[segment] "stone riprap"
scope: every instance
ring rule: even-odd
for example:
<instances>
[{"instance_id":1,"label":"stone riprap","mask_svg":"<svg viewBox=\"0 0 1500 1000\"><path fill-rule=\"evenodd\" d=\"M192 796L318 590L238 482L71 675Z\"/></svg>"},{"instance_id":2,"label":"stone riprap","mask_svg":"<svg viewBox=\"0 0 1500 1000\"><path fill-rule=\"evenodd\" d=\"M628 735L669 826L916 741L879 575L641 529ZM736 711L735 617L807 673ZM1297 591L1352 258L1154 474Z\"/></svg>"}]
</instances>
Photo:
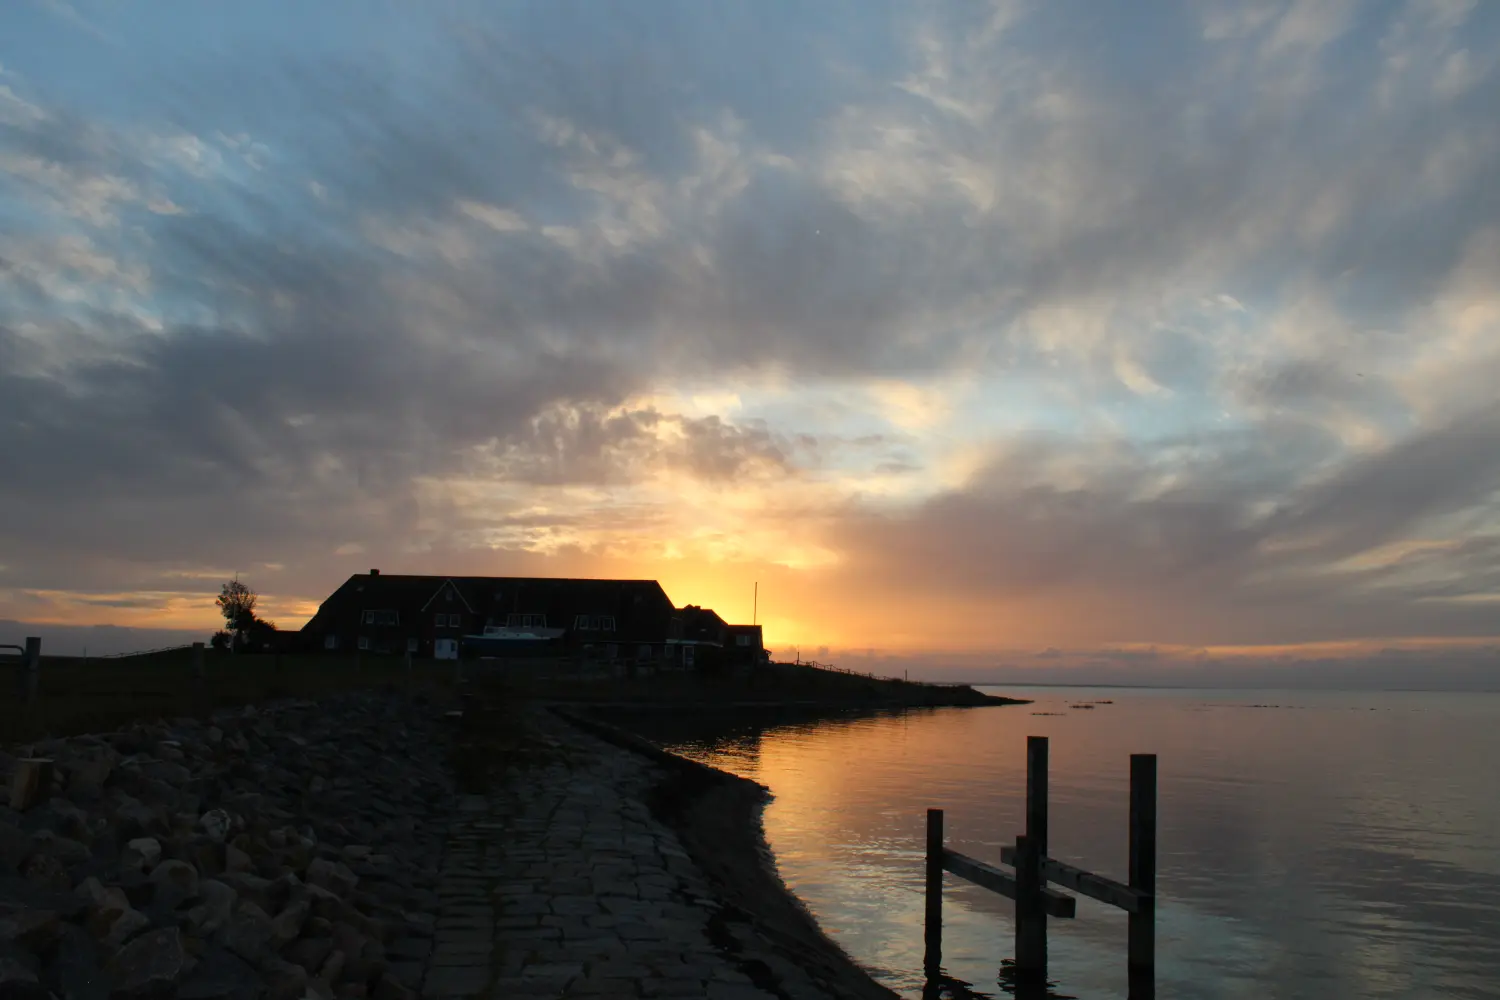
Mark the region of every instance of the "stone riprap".
<instances>
[{"instance_id":1,"label":"stone riprap","mask_svg":"<svg viewBox=\"0 0 1500 1000\"><path fill-rule=\"evenodd\" d=\"M490 794L461 798L453 819L439 889L440 904L431 962L423 987L424 998L682 997L715 1000L785 1000L837 996L892 995L860 976L859 988L848 991L787 959L787 950L762 939L753 923L731 905L684 848L677 834L653 815L650 803L668 777L661 763L605 742L548 713L533 713L534 737L552 749L538 764L514 773ZM754 813L735 820L753 826Z\"/></svg>"},{"instance_id":2,"label":"stone riprap","mask_svg":"<svg viewBox=\"0 0 1500 1000\"><path fill-rule=\"evenodd\" d=\"M22 750L55 760L51 798L20 813L0 804L0 999L180 998L184 1000L408 999L420 989L439 910L438 879L454 795L445 757L449 740L441 707L398 695L367 693L219 713L209 720L140 724L116 733L49 741ZM0 776L8 780L16 758L0 753Z\"/></svg>"}]
</instances>

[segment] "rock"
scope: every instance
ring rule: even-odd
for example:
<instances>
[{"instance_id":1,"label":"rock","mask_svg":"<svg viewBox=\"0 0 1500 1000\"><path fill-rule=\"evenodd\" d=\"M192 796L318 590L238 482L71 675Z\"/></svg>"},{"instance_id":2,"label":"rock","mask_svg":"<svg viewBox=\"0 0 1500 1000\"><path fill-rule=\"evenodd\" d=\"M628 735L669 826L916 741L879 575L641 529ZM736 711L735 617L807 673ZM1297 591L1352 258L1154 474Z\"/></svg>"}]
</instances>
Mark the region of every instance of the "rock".
<instances>
[{"instance_id":1,"label":"rock","mask_svg":"<svg viewBox=\"0 0 1500 1000\"><path fill-rule=\"evenodd\" d=\"M199 894L199 875L192 865L184 861L176 860L167 860L159 863L151 872L150 877L155 886L154 902L165 907L176 908L185 903L196 899Z\"/></svg>"},{"instance_id":2,"label":"rock","mask_svg":"<svg viewBox=\"0 0 1500 1000\"><path fill-rule=\"evenodd\" d=\"M76 763L69 772L69 795L96 798L101 795L114 769L114 762L107 757L101 756L83 760Z\"/></svg>"},{"instance_id":3,"label":"rock","mask_svg":"<svg viewBox=\"0 0 1500 1000\"><path fill-rule=\"evenodd\" d=\"M345 952L335 949L329 955L319 973L318 978L330 984L338 982L342 978L346 961Z\"/></svg>"},{"instance_id":4,"label":"rock","mask_svg":"<svg viewBox=\"0 0 1500 1000\"><path fill-rule=\"evenodd\" d=\"M190 974L177 990L177 1000L257 1000L264 995L264 987L259 980L256 969L222 946L206 950Z\"/></svg>"},{"instance_id":5,"label":"rock","mask_svg":"<svg viewBox=\"0 0 1500 1000\"><path fill-rule=\"evenodd\" d=\"M107 1000L109 988L101 967L101 956L96 942L83 928L73 925L63 925L55 966L59 991L65 1000Z\"/></svg>"},{"instance_id":6,"label":"rock","mask_svg":"<svg viewBox=\"0 0 1500 1000\"><path fill-rule=\"evenodd\" d=\"M253 868L253 862L249 854L234 845L228 845L226 851L225 870L231 872L251 872Z\"/></svg>"},{"instance_id":7,"label":"rock","mask_svg":"<svg viewBox=\"0 0 1500 1000\"><path fill-rule=\"evenodd\" d=\"M0 997L4 1000L47 1000L48 992L43 986L37 976L36 972L24 964L18 957L0 954Z\"/></svg>"},{"instance_id":8,"label":"rock","mask_svg":"<svg viewBox=\"0 0 1500 1000\"><path fill-rule=\"evenodd\" d=\"M72 881L65 865L55 857L44 853L34 853L22 866L21 873L27 880L39 887L50 889L65 890L71 887Z\"/></svg>"},{"instance_id":9,"label":"rock","mask_svg":"<svg viewBox=\"0 0 1500 1000\"><path fill-rule=\"evenodd\" d=\"M310 903L306 897L293 897L288 902L285 908L273 919L271 945L275 950L280 951L299 937L310 914Z\"/></svg>"},{"instance_id":10,"label":"rock","mask_svg":"<svg viewBox=\"0 0 1500 1000\"><path fill-rule=\"evenodd\" d=\"M105 975L113 987L112 995L123 998L165 997L184 979L189 967L189 958L183 946L180 931L174 927L154 930L137 938L122 948L105 967Z\"/></svg>"},{"instance_id":11,"label":"rock","mask_svg":"<svg viewBox=\"0 0 1500 1000\"><path fill-rule=\"evenodd\" d=\"M341 850L345 860L356 861L362 860L371 856L373 852L371 847L364 845L347 845Z\"/></svg>"},{"instance_id":12,"label":"rock","mask_svg":"<svg viewBox=\"0 0 1500 1000\"><path fill-rule=\"evenodd\" d=\"M187 917L189 929L196 937L208 939L227 926L233 917L238 895L235 890L222 882L212 879L202 879L199 886L201 902L189 911Z\"/></svg>"},{"instance_id":13,"label":"rock","mask_svg":"<svg viewBox=\"0 0 1500 1000\"><path fill-rule=\"evenodd\" d=\"M5 822L0 822L0 874L13 874L19 872L23 864L36 850L31 834Z\"/></svg>"},{"instance_id":14,"label":"rock","mask_svg":"<svg viewBox=\"0 0 1500 1000\"><path fill-rule=\"evenodd\" d=\"M21 909L7 913L0 913L0 948L17 945L34 954L42 954L50 951L61 935L62 923L56 911Z\"/></svg>"},{"instance_id":15,"label":"rock","mask_svg":"<svg viewBox=\"0 0 1500 1000\"><path fill-rule=\"evenodd\" d=\"M89 813L64 798L54 797L38 810L40 820L53 830L65 837L79 839L87 836L89 823Z\"/></svg>"},{"instance_id":16,"label":"rock","mask_svg":"<svg viewBox=\"0 0 1500 1000\"><path fill-rule=\"evenodd\" d=\"M43 829L33 834L33 840L36 850L54 857L65 866L77 865L92 858L92 853L88 846L76 840L56 834L53 830Z\"/></svg>"},{"instance_id":17,"label":"rock","mask_svg":"<svg viewBox=\"0 0 1500 1000\"><path fill-rule=\"evenodd\" d=\"M341 863L319 858L308 865L306 876L307 883L329 890L341 898L349 896L358 884L358 877L346 866Z\"/></svg>"},{"instance_id":18,"label":"rock","mask_svg":"<svg viewBox=\"0 0 1500 1000\"><path fill-rule=\"evenodd\" d=\"M222 809L214 809L203 814L199 820L199 824L210 839L217 843L223 843L228 836L232 825L232 820L229 813Z\"/></svg>"},{"instance_id":19,"label":"rock","mask_svg":"<svg viewBox=\"0 0 1500 1000\"><path fill-rule=\"evenodd\" d=\"M381 975L375 988L373 996L374 1000L415 1000L417 994L406 986L390 972Z\"/></svg>"},{"instance_id":20,"label":"rock","mask_svg":"<svg viewBox=\"0 0 1500 1000\"><path fill-rule=\"evenodd\" d=\"M23 812L42 804L52 794L54 782L54 762L51 758L39 757L29 757L16 760L11 773L10 808L18 812Z\"/></svg>"},{"instance_id":21,"label":"rock","mask_svg":"<svg viewBox=\"0 0 1500 1000\"><path fill-rule=\"evenodd\" d=\"M273 930L271 919L262 908L253 902L242 899L236 907L224 938L225 946L246 961L257 964L268 956Z\"/></svg>"},{"instance_id":22,"label":"rock","mask_svg":"<svg viewBox=\"0 0 1500 1000\"><path fill-rule=\"evenodd\" d=\"M303 937L290 945L283 954L284 958L301 966L311 975L317 975L333 950L333 943L330 937Z\"/></svg>"},{"instance_id":23,"label":"rock","mask_svg":"<svg viewBox=\"0 0 1500 1000\"><path fill-rule=\"evenodd\" d=\"M161 843L155 837L144 837L129 840L121 854L120 863L122 867L139 871L149 871L155 868L162 856L163 851Z\"/></svg>"},{"instance_id":24,"label":"rock","mask_svg":"<svg viewBox=\"0 0 1500 1000\"><path fill-rule=\"evenodd\" d=\"M227 871L219 880L235 890L239 895L256 903L263 908L271 906L272 888L273 882L249 873Z\"/></svg>"},{"instance_id":25,"label":"rock","mask_svg":"<svg viewBox=\"0 0 1500 1000\"><path fill-rule=\"evenodd\" d=\"M267 988L267 1000L301 1000L305 994L309 975L301 965L273 958L262 965L260 971Z\"/></svg>"},{"instance_id":26,"label":"rock","mask_svg":"<svg viewBox=\"0 0 1500 1000\"><path fill-rule=\"evenodd\" d=\"M126 797L125 801L114 810L113 817L114 825L122 837L127 840L152 834L166 833L168 829L165 811L154 808L136 799Z\"/></svg>"}]
</instances>

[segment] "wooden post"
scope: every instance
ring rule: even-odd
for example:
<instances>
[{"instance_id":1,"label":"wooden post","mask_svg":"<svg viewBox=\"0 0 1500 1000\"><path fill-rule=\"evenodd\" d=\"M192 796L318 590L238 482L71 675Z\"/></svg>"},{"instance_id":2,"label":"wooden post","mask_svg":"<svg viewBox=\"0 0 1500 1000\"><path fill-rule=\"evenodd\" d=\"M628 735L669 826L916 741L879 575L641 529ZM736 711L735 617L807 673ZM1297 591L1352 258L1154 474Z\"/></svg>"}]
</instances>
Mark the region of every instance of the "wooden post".
<instances>
[{"instance_id":1,"label":"wooden post","mask_svg":"<svg viewBox=\"0 0 1500 1000\"><path fill-rule=\"evenodd\" d=\"M14 769L9 807L22 813L46 800L51 790L54 763L52 759L31 757L17 760Z\"/></svg>"},{"instance_id":2,"label":"wooden post","mask_svg":"<svg viewBox=\"0 0 1500 1000\"><path fill-rule=\"evenodd\" d=\"M944 815L943 809L927 809L927 834L925 908L925 941L924 970L930 980L940 974L942 958L942 902Z\"/></svg>"},{"instance_id":3,"label":"wooden post","mask_svg":"<svg viewBox=\"0 0 1500 1000\"><path fill-rule=\"evenodd\" d=\"M28 712L35 709L39 694L39 681L41 650L41 637L25 637L24 644L23 665L24 703Z\"/></svg>"},{"instance_id":4,"label":"wooden post","mask_svg":"<svg viewBox=\"0 0 1500 1000\"><path fill-rule=\"evenodd\" d=\"M1130 997L1134 1000L1151 996L1154 991L1156 842L1157 784L1157 760L1155 754L1131 754L1130 762L1129 851L1128 874L1130 887L1151 896L1149 902L1130 914L1128 920L1128 961Z\"/></svg>"},{"instance_id":5,"label":"wooden post","mask_svg":"<svg viewBox=\"0 0 1500 1000\"><path fill-rule=\"evenodd\" d=\"M1016 877L1017 891L1015 903L1016 968L1019 982L1044 981L1047 961L1047 925L1042 892L1044 885L1043 866L1048 850L1048 743L1047 737L1029 736L1027 743L1026 835L1017 839Z\"/></svg>"}]
</instances>

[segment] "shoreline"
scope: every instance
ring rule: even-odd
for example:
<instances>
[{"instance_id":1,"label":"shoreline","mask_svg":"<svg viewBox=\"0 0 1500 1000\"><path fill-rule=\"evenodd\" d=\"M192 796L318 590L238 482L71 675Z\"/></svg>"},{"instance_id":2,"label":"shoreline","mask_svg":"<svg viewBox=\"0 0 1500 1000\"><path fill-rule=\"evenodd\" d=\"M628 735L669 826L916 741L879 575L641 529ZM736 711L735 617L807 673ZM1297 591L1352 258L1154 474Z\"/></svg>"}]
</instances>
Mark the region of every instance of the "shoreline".
<instances>
[{"instance_id":1,"label":"shoreline","mask_svg":"<svg viewBox=\"0 0 1500 1000\"><path fill-rule=\"evenodd\" d=\"M740 968L758 986L780 997L790 967L799 970L827 995L854 1000L894 1000L900 995L881 984L824 932L806 905L783 883L764 833L763 808L772 795L764 785L665 750L645 738L585 714L554 706L553 712L576 727L620 749L647 758L667 773L649 795L652 814L678 834L686 851L711 882L721 905L721 919L715 922L717 944L740 959Z\"/></svg>"}]
</instances>

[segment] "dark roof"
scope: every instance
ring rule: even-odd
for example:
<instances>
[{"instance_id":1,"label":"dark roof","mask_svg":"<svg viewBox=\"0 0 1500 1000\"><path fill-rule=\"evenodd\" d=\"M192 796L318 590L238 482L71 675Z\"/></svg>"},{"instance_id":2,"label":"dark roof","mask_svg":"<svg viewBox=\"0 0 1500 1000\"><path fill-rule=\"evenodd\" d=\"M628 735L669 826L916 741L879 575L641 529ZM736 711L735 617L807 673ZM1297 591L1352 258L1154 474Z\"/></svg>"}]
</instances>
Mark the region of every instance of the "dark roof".
<instances>
[{"instance_id":1,"label":"dark roof","mask_svg":"<svg viewBox=\"0 0 1500 1000\"><path fill-rule=\"evenodd\" d=\"M613 615L621 632L628 632L631 620L638 614L670 610L672 605L657 580L612 580L581 578L539 578L378 574L354 574L325 601L304 629L310 631L327 630L329 616L354 607L388 609L410 614L422 612L450 584L470 612L485 616L513 613L536 613L559 617L556 626L572 625L561 618L575 614Z\"/></svg>"}]
</instances>

